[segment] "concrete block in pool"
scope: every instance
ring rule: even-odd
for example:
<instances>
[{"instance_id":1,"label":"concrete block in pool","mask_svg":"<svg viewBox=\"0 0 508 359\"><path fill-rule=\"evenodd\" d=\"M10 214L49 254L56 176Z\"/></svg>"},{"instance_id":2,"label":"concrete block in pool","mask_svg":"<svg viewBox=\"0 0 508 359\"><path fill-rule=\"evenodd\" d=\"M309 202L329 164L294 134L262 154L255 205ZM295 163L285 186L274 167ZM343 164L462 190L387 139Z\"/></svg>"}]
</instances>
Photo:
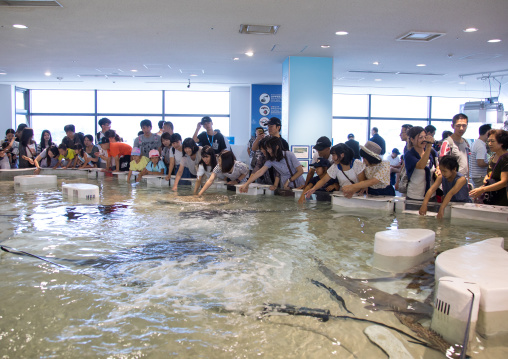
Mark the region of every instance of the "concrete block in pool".
<instances>
[{"instance_id":1,"label":"concrete block in pool","mask_svg":"<svg viewBox=\"0 0 508 359\"><path fill-rule=\"evenodd\" d=\"M504 249L504 238L493 238L445 251L436 258L435 267L435 276L437 281L446 276L456 277L479 284L481 295L479 316L477 326L477 332L484 336L490 336L500 333L508 333L508 253Z\"/></svg>"},{"instance_id":2,"label":"concrete block in pool","mask_svg":"<svg viewBox=\"0 0 508 359\"><path fill-rule=\"evenodd\" d=\"M335 192L332 196L332 204L335 206L342 207L350 209L369 209L382 210L388 212L394 212L394 197L390 196L354 196L351 198L347 198L340 192Z\"/></svg>"},{"instance_id":3,"label":"concrete block in pool","mask_svg":"<svg viewBox=\"0 0 508 359\"><path fill-rule=\"evenodd\" d=\"M14 177L14 182L15 186L57 186L57 175L23 175Z\"/></svg>"},{"instance_id":4,"label":"concrete block in pool","mask_svg":"<svg viewBox=\"0 0 508 359\"><path fill-rule=\"evenodd\" d=\"M401 272L420 264L432 258L435 239L435 232L431 230L417 228L415 229L402 229L382 231L375 234L374 249L374 255L372 263L373 267L390 272Z\"/></svg>"},{"instance_id":5,"label":"concrete block in pool","mask_svg":"<svg viewBox=\"0 0 508 359\"><path fill-rule=\"evenodd\" d=\"M508 207L504 206L494 206L481 204L467 203L465 204L460 204L452 205L451 212L451 218L452 218L482 221L499 223L508 224Z\"/></svg>"},{"instance_id":6,"label":"concrete block in pool","mask_svg":"<svg viewBox=\"0 0 508 359\"><path fill-rule=\"evenodd\" d=\"M79 183L73 183L71 184L64 184L62 187L62 191L64 196L73 197L78 199L91 200L97 200L99 197L99 187L95 185Z\"/></svg>"},{"instance_id":7,"label":"concrete block in pool","mask_svg":"<svg viewBox=\"0 0 508 359\"><path fill-rule=\"evenodd\" d=\"M249 185L248 190L246 193L241 193L239 189L242 185L238 184L239 185L235 185L236 189L236 193L242 195L264 195L264 189L263 185L255 184L257 183L253 183Z\"/></svg>"},{"instance_id":8,"label":"concrete block in pool","mask_svg":"<svg viewBox=\"0 0 508 359\"><path fill-rule=\"evenodd\" d=\"M162 186L168 187L170 182L165 180L165 175L146 175L141 178L147 183L148 188L149 187L164 187Z\"/></svg>"}]
</instances>

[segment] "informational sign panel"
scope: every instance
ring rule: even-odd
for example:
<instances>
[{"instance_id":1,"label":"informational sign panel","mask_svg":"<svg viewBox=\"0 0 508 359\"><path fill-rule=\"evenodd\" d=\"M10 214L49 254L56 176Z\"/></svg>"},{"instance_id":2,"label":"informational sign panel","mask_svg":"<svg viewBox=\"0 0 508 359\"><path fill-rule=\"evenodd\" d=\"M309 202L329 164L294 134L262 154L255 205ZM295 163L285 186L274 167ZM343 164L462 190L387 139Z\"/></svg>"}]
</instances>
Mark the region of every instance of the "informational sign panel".
<instances>
[{"instance_id":1,"label":"informational sign panel","mask_svg":"<svg viewBox=\"0 0 508 359\"><path fill-rule=\"evenodd\" d=\"M257 85L253 84L251 90L251 137L255 132L255 128L262 127L267 131L267 122L272 117L277 117L281 119L281 97L282 85Z\"/></svg>"}]
</instances>

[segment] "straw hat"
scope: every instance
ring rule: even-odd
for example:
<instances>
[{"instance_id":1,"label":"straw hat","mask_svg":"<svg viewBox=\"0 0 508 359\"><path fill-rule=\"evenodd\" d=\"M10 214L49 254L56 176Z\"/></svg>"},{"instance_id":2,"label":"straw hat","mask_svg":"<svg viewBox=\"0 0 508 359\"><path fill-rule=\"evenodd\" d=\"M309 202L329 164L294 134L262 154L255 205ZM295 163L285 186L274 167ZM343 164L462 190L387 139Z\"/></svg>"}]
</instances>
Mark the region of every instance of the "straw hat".
<instances>
[{"instance_id":1,"label":"straw hat","mask_svg":"<svg viewBox=\"0 0 508 359\"><path fill-rule=\"evenodd\" d=\"M369 142L366 142L365 146L360 145L361 150L362 150L367 154L381 161L382 157L380 156L381 148L379 145L372 141L367 141Z\"/></svg>"}]
</instances>

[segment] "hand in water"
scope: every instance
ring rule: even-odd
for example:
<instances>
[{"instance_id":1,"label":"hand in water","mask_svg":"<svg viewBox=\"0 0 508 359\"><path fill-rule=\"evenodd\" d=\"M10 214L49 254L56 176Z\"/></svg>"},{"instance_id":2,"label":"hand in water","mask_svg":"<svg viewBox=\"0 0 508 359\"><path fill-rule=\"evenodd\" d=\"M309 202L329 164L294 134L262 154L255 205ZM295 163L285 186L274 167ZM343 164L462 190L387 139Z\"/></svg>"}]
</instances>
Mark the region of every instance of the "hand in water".
<instances>
[{"instance_id":1,"label":"hand in water","mask_svg":"<svg viewBox=\"0 0 508 359\"><path fill-rule=\"evenodd\" d=\"M244 184L246 185L241 185L243 186L239 187L239 191L242 193L247 193L248 191L248 185Z\"/></svg>"},{"instance_id":2,"label":"hand in water","mask_svg":"<svg viewBox=\"0 0 508 359\"><path fill-rule=\"evenodd\" d=\"M427 211L427 205L422 205L419 210L419 214L421 215L425 215Z\"/></svg>"}]
</instances>

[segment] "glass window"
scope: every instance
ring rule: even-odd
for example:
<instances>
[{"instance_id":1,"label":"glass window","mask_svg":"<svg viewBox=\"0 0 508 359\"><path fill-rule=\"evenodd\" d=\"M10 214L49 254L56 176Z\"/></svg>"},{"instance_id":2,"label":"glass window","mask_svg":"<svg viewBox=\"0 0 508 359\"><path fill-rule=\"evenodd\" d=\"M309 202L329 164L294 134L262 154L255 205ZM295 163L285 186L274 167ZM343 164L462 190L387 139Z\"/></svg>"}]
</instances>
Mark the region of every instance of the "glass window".
<instances>
[{"instance_id":1,"label":"glass window","mask_svg":"<svg viewBox=\"0 0 508 359\"><path fill-rule=\"evenodd\" d=\"M337 94L333 94L333 116L340 116L363 117L368 117L368 95L355 95Z\"/></svg>"},{"instance_id":2,"label":"glass window","mask_svg":"<svg viewBox=\"0 0 508 359\"><path fill-rule=\"evenodd\" d=\"M436 97L432 97L431 116L432 118L441 119L447 119L451 120L455 114L460 113L460 106L470 101L479 101L478 99L462 98L454 98Z\"/></svg>"},{"instance_id":3,"label":"glass window","mask_svg":"<svg viewBox=\"0 0 508 359\"><path fill-rule=\"evenodd\" d=\"M28 124L27 117L26 115L22 114L16 114L16 125L15 129L21 124Z\"/></svg>"},{"instance_id":4,"label":"glass window","mask_svg":"<svg viewBox=\"0 0 508 359\"><path fill-rule=\"evenodd\" d=\"M50 131L52 135L53 142L58 145L60 144L62 140L66 135L64 131L64 126L71 124L75 125L76 132L81 132L85 135L90 134L95 137L95 117L91 116L49 116L37 115L32 117L32 127L34 130L35 139L37 143L40 141L42 131L46 129Z\"/></svg>"},{"instance_id":5,"label":"glass window","mask_svg":"<svg viewBox=\"0 0 508 359\"><path fill-rule=\"evenodd\" d=\"M149 119L152 123L152 133L157 133L159 129L158 128L158 123L162 118L162 116L154 116L150 117L144 116L107 116L112 122L111 127L123 140L125 142L132 146L136 137L141 130L140 123L142 120Z\"/></svg>"},{"instance_id":6,"label":"glass window","mask_svg":"<svg viewBox=\"0 0 508 359\"><path fill-rule=\"evenodd\" d=\"M422 118L426 119L428 115L427 106L428 108L428 97L398 96L387 96L373 95L371 99L371 117L404 118Z\"/></svg>"},{"instance_id":7,"label":"glass window","mask_svg":"<svg viewBox=\"0 0 508 359\"><path fill-rule=\"evenodd\" d=\"M170 117L166 116L165 120L173 123L174 127L174 132L180 134L183 139L193 136L196 129L198 123L200 123L202 116L190 117L182 117L172 116ZM213 123L213 128L220 131L225 137L229 136L229 117L212 117ZM205 131L201 127L200 132Z\"/></svg>"},{"instance_id":8,"label":"glass window","mask_svg":"<svg viewBox=\"0 0 508 359\"><path fill-rule=\"evenodd\" d=\"M21 110L27 110L25 105L26 105L25 99L25 95L26 91L22 91L16 90L15 99L15 103L16 109Z\"/></svg>"},{"instance_id":9,"label":"glass window","mask_svg":"<svg viewBox=\"0 0 508 359\"><path fill-rule=\"evenodd\" d=\"M98 113L111 113L156 114L162 113L162 91L97 91L97 109Z\"/></svg>"},{"instance_id":10,"label":"glass window","mask_svg":"<svg viewBox=\"0 0 508 359\"><path fill-rule=\"evenodd\" d=\"M31 113L95 113L95 98L94 91L62 90L31 90Z\"/></svg>"},{"instance_id":11,"label":"glass window","mask_svg":"<svg viewBox=\"0 0 508 359\"><path fill-rule=\"evenodd\" d=\"M229 115L229 92L203 92L181 91L165 91L165 114L203 114L203 116L208 115Z\"/></svg>"},{"instance_id":12,"label":"glass window","mask_svg":"<svg viewBox=\"0 0 508 359\"><path fill-rule=\"evenodd\" d=\"M406 143L400 140L401 125L408 123L408 121L402 120L371 120L371 130L373 127L377 127L379 131L378 134L385 140L386 148L386 152L385 156L390 154L393 149L396 148L402 153ZM414 126L420 126L424 128L427 125L427 121L411 121L410 124Z\"/></svg>"},{"instance_id":13,"label":"glass window","mask_svg":"<svg viewBox=\"0 0 508 359\"><path fill-rule=\"evenodd\" d=\"M332 132L333 144L343 143L347 141L348 134L353 133L356 141L358 141L362 146L367 140L367 136L366 138L368 121L367 120L349 119L332 119Z\"/></svg>"}]
</instances>

